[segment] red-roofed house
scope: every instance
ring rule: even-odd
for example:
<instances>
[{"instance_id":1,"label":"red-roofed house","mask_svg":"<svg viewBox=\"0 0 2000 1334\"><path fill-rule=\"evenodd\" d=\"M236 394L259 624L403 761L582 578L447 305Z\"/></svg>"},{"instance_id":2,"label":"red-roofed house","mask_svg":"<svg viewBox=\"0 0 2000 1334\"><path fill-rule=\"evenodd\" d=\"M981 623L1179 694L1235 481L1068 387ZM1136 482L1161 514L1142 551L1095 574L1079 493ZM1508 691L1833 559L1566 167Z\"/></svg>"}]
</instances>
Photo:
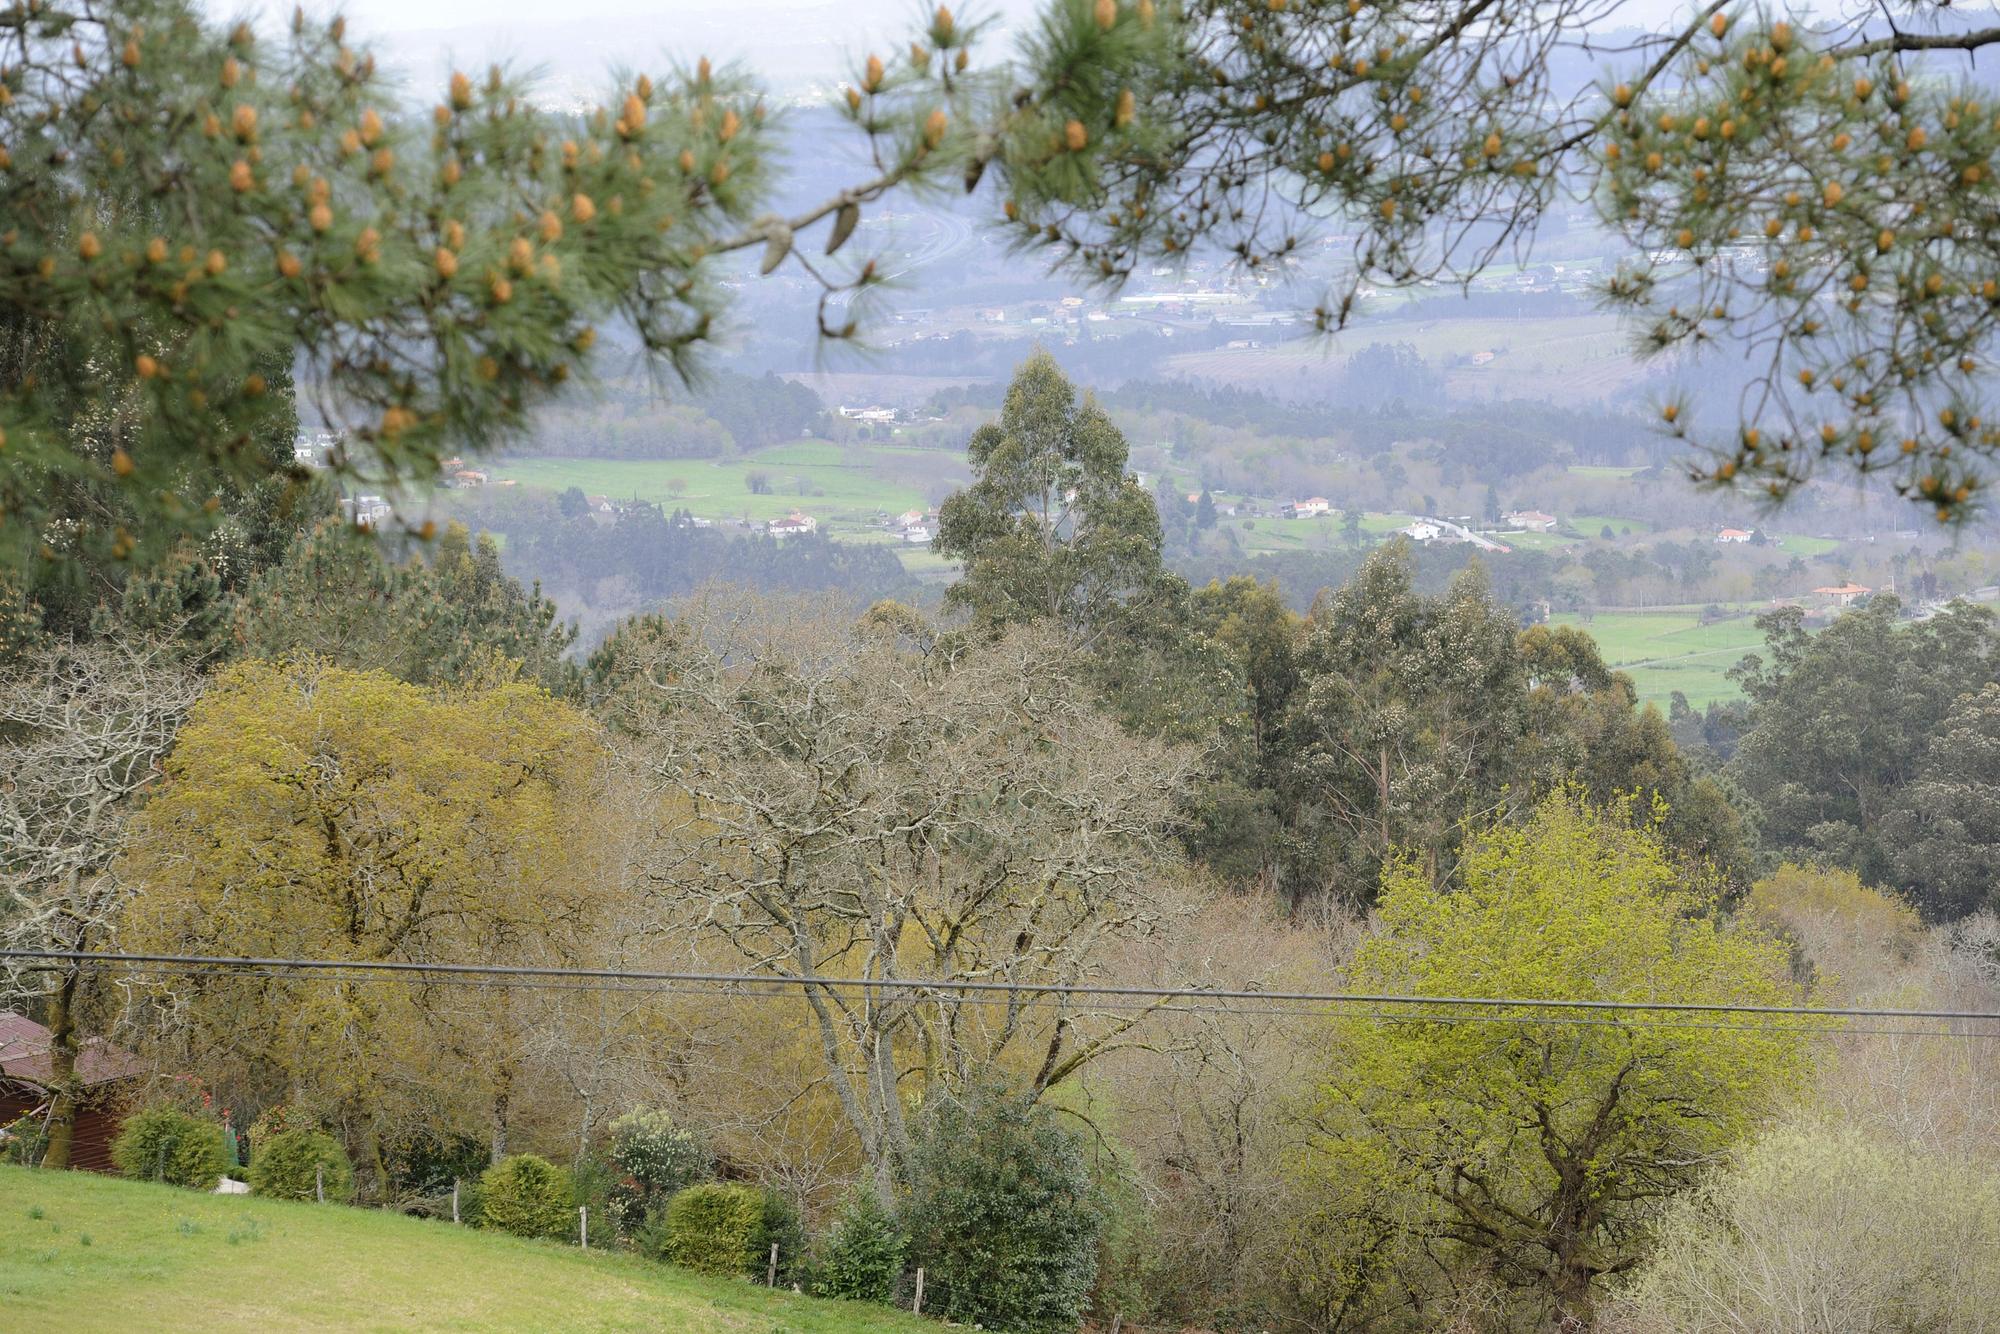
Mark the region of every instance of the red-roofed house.
<instances>
[{"instance_id":1,"label":"red-roofed house","mask_svg":"<svg viewBox=\"0 0 2000 1334\"><path fill-rule=\"evenodd\" d=\"M104 1172L114 1171L109 1149L123 1122L118 1095L127 1083L145 1071L141 1058L96 1038L85 1040L78 1054L77 1075L84 1089L74 1125L71 1154L73 1168ZM52 1036L48 1029L18 1013L0 1011L0 1128L25 1115L46 1115L53 1069L50 1051Z\"/></svg>"},{"instance_id":2,"label":"red-roofed house","mask_svg":"<svg viewBox=\"0 0 2000 1334\"><path fill-rule=\"evenodd\" d=\"M1826 598L1831 605L1843 607L1847 606L1859 598L1871 593L1873 589L1849 581L1839 586L1827 586L1814 589L1814 594Z\"/></svg>"}]
</instances>

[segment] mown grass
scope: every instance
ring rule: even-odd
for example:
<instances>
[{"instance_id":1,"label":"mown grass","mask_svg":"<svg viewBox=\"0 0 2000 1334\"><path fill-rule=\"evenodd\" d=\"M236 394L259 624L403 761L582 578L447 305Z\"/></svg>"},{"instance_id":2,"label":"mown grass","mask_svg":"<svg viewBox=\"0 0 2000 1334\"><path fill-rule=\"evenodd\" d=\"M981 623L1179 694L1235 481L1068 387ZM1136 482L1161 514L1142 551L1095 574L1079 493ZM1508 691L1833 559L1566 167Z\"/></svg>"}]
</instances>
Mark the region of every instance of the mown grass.
<instances>
[{"instance_id":1,"label":"mown grass","mask_svg":"<svg viewBox=\"0 0 2000 1334\"><path fill-rule=\"evenodd\" d=\"M1561 613L1552 618L1558 623L1579 625L1596 639L1606 663L1631 675L1642 700L1655 702L1664 709L1675 690L1683 692L1694 707L1701 708L1709 702L1736 698L1741 693L1725 674L1747 653L1761 650L1764 641L1748 615L1702 625L1696 609L1641 611L1601 611L1587 616Z\"/></svg>"},{"instance_id":2,"label":"mown grass","mask_svg":"<svg viewBox=\"0 0 2000 1334\"><path fill-rule=\"evenodd\" d=\"M740 1281L702 1278L633 1255L592 1252L371 1210L198 1193L160 1185L0 1166L0 1328L11 1330L261 1330L676 1331L767 1334L835 1334L935 1330L938 1326L883 1307L817 1300Z\"/></svg>"}]
</instances>

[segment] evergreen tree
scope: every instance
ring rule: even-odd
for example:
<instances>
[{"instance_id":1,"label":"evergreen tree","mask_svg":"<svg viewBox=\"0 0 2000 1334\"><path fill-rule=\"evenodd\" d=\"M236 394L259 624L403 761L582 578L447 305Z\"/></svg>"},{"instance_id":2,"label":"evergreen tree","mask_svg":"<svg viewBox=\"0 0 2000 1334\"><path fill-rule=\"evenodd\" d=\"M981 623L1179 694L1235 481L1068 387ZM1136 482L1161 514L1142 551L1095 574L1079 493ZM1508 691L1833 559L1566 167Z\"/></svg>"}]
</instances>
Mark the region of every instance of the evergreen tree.
<instances>
[{"instance_id":1,"label":"evergreen tree","mask_svg":"<svg viewBox=\"0 0 2000 1334\"><path fill-rule=\"evenodd\" d=\"M401 565L387 563L375 542L332 520L298 539L284 563L261 576L243 597L235 632L245 656L270 659L307 655L334 665L382 671L413 684L482 683L515 672L562 694L577 688L580 670L565 657L575 631L556 619L556 609L536 585L526 591L502 570L498 550L487 534L474 539L461 525L451 525L429 550Z\"/></svg>"}]
</instances>

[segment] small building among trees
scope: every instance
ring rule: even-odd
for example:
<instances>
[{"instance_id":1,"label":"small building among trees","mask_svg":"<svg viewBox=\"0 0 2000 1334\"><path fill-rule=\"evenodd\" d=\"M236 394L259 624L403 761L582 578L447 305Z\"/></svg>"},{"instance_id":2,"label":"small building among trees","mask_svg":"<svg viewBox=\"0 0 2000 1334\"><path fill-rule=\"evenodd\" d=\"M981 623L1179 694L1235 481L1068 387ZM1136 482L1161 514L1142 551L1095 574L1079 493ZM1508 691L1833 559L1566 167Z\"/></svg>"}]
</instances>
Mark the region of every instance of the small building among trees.
<instances>
[{"instance_id":1,"label":"small building among trees","mask_svg":"<svg viewBox=\"0 0 2000 1334\"><path fill-rule=\"evenodd\" d=\"M71 1149L72 1168L103 1172L114 1171L110 1147L123 1123L123 1094L130 1083L145 1071L143 1060L96 1037L85 1041L77 1055L76 1075L81 1087ZM25 1117L37 1123L46 1117L52 1097L52 1034L46 1027L17 1012L0 1011L0 1132Z\"/></svg>"}]
</instances>

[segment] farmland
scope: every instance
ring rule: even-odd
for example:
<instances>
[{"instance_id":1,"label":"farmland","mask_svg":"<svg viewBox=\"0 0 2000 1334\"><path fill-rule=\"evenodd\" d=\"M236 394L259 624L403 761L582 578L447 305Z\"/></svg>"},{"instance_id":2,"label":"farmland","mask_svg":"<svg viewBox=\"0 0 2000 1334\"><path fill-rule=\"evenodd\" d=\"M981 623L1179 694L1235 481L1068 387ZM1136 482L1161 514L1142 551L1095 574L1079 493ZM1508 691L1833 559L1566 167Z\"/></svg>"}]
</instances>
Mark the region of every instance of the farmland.
<instances>
[{"instance_id":1,"label":"farmland","mask_svg":"<svg viewBox=\"0 0 2000 1334\"><path fill-rule=\"evenodd\" d=\"M617 501L639 499L668 508L684 508L704 518L762 521L804 510L837 535L879 523L879 518L924 506L968 477L961 453L886 444L845 446L821 440L802 440L723 459L607 459L531 456L501 460L492 467L492 480L558 491L571 487ZM768 492L752 491L751 482L760 477Z\"/></svg>"},{"instance_id":2,"label":"farmland","mask_svg":"<svg viewBox=\"0 0 2000 1334\"><path fill-rule=\"evenodd\" d=\"M1554 622L1582 627L1596 639L1607 664L1632 676L1641 699L1665 707L1674 691L1681 691L1697 710L1712 701L1734 698L1739 692L1726 674L1745 654L1762 648L1762 639L1748 613L1703 625L1697 607L1555 615Z\"/></svg>"}]
</instances>

